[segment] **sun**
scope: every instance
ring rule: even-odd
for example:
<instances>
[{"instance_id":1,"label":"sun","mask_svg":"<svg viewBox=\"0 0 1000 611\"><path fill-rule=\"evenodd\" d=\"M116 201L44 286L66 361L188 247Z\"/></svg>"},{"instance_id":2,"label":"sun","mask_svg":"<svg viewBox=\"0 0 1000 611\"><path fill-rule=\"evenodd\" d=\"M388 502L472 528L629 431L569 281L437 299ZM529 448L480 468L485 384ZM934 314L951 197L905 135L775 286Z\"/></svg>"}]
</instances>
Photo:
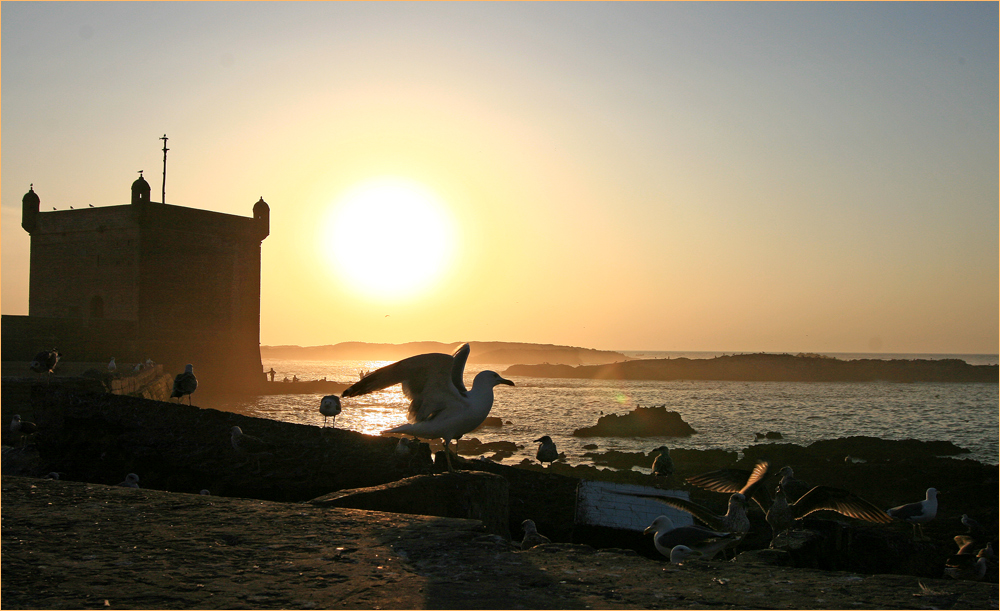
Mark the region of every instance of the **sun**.
<instances>
[{"instance_id":1,"label":"sun","mask_svg":"<svg viewBox=\"0 0 1000 611\"><path fill-rule=\"evenodd\" d=\"M393 299L412 296L432 286L447 268L454 241L452 223L444 205L433 192L417 183L398 178L380 178L364 182L343 193L333 204L324 233L324 245L327 259L337 274L362 293L378 299Z\"/></svg>"}]
</instances>

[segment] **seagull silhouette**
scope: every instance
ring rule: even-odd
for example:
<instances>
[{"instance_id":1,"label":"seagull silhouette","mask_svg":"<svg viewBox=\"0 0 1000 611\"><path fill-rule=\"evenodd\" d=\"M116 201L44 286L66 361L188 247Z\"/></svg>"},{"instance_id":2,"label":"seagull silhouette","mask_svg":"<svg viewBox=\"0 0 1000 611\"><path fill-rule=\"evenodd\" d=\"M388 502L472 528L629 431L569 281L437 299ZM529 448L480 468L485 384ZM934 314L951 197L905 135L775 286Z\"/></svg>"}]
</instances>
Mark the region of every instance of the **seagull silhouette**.
<instances>
[{"instance_id":1,"label":"seagull silhouette","mask_svg":"<svg viewBox=\"0 0 1000 611\"><path fill-rule=\"evenodd\" d=\"M443 439L448 470L453 471L449 447L451 440L456 440L481 425L489 413L494 402L494 387L501 384L514 386L513 382L490 370L483 370L475 376L472 388L467 390L463 379L464 369L471 347L466 342L452 354L432 353L413 356L375 370L342 392L344 398L362 395L400 384L406 397L411 400L407 416L408 423L383 432L389 433L403 433L426 439Z\"/></svg>"},{"instance_id":2,"label":"seagull silhouette","mask_svg":"<svg viewBox=\"0 0 1000 611\"><path fill-rule=\"evenodd\" d=\"M193 364L187 364L183 373L177 375L174 382L171 398L179 398L180 402L185 394L189 397L189 405L191 405L191 394L198 388L198 381L193 372Z\"/></svg>"}]
</instances>

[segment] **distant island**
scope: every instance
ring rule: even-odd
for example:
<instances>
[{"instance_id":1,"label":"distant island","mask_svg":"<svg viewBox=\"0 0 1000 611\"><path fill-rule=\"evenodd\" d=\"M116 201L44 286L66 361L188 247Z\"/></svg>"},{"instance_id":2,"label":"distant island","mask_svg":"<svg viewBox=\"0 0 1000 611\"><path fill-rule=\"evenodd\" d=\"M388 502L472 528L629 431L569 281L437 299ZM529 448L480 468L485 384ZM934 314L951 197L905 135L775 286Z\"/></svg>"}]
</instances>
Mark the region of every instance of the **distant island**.
<instances>
[{"instance_id":1,"label":"distant island","mask_svg":"<svg viewBox=\"0 0 1000 611\"><path fill-rule=\"evenodd\" d=\"M533 377L620 380L678 380L856 382L879 381L904 382L998 382L998 365L971 365L959 359L916 359L912 360L896 359L889 360L871 359L844 360L813 354L746 354L721 356L710 359L690 359L686 358L633 360L609 364L572 366L560 364L518 364L506 369L503 375Z\"/></svg>"},{"instance_id":2,"label":"distant island","mask_svg":"<svg viewBox=\"0 0 1000 611\"><path fill-rule=\"evenodd\" d=\"M557 345L510 342L481 342L471 341L471 352L468 362L472 364L524 364L528 365L545 364L573 366L582 365L601 365L627 361L629 357L617 352ZM427 341L398 344L386 344L355 342L346 342L330 345L305 347L285 345L260 347L261 357L267 359L309 360L371 360L394 361L411 356L431 352L452 353L462 342L444 343Z\"/></svg>"}]
</instances>

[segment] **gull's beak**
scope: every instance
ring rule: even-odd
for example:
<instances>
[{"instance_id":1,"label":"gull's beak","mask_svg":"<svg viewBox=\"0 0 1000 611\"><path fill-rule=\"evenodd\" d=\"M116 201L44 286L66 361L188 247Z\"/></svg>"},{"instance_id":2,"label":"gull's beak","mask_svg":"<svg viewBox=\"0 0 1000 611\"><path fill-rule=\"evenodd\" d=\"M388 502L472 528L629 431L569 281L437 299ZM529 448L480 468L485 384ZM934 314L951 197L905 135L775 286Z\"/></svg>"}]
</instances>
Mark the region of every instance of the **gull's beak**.
<instances>
[{"instance_id":1,"label":"gull's beak","mask_svg":"<svg viewBox=\"0 0 1000 611\"><path fill-rule=\"evenodd\" d=\"M500 383L512 386L515 386L514 382L512 381L501 377L500 379L499 377Z\"/></svg>"},{"instance_id":2,"label":"gull's beak","mask_svg":"<svg viewBox=\"0 0 1000 611\"><path fill-rule=\"evenodd\" d=\"M655 529L652 525L648 527L643 531L643 535L648 535L656 531L655 530Z\"/></svg>"}]
</instances>

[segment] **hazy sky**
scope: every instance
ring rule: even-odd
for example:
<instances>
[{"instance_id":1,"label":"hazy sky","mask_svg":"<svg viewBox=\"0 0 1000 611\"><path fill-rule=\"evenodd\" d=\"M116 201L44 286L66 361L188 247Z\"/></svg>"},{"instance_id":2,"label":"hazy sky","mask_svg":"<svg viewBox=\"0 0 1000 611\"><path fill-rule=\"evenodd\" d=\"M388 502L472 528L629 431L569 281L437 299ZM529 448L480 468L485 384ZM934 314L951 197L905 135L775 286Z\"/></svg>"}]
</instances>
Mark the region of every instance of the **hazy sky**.
<instances>
[{"instance_id":1,"label":"hazy sky","mask_svg":"<svg viewBox=\"0 0 1000 611\"><path fill-rule=\"evenodd\" d=\"M33 182L43 209L125 204L140 168L160 200L163 133L170 137L166 203L248 216L261 195L271 207L271 234L262 245L261 341L265 344L489 340L555 343L609 349L678 350L997 353L998 343L998 3L183 3L4 3L2 16L2 312L26 315L29 237L20 227L20 199ZM437 225L405 220L405 236L379 224L407 216L405 207L370 218L337 216L359 187L379 178L424 196ZM337 265L332 250L342 243L359 258L341 264L385 279L378 293ZM427 271L418 289L393 293L392 275L406 276Z\"/></svg>"}]
</instances>

